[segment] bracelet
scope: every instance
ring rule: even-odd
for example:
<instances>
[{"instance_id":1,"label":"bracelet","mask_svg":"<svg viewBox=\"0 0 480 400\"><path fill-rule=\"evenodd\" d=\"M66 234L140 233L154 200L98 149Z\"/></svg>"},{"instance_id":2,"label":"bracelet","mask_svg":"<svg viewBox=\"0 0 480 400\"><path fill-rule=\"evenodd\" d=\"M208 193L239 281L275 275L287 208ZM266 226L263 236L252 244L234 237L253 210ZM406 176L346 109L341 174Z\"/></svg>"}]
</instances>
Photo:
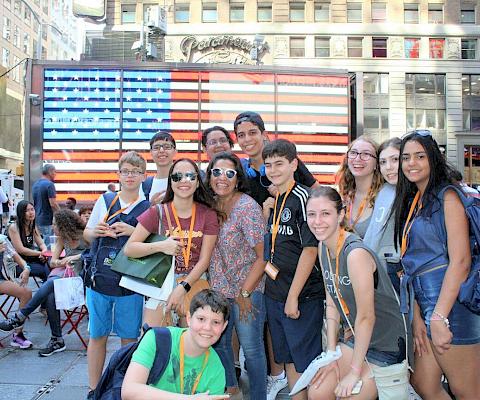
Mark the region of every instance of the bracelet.
<instances>
[{"instance_id":1,"label":"bracelet","mask_svg":"<svg viewBox=\"0 0 480 400\"><path fill-rule=\"evenodd\" d=\"M351 369L360 376L361 376L361 368L359 368L355 366L352 364L350 364Z\"/></svg>"},{"instance_id":2,"label":"bracelet","mask_svg":"<svg viewBox=\"0 0 480 400\"><path fill-rule=\"evenodd\" d=\"M450 324L448 318L447 318L441 314L434 310L432 315L430 319L432 321L443 321L447 328L450 328Z\"/></svg>"},{"instance_id":3,"label":"bracelet","mask_svg":"<svg viewBox=\"0 0 480 400\"><path fill-rule=\"evenodd\" d=\"M29 270L27 271L31 272L31 268L27 263L24 267L24 269Z\"/></svg>"}]
</instances>

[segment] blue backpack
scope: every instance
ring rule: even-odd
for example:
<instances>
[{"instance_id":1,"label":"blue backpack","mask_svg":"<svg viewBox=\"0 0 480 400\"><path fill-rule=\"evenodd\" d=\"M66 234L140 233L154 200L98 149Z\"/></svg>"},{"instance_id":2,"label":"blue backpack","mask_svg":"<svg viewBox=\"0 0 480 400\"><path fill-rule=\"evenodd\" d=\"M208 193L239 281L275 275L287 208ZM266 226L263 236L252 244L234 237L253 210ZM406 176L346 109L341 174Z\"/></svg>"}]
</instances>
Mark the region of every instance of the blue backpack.
<instances>
[{"instance_id":1,"label":"blue backpack","mask_svg":"<svg viewBox=\"0 0 480 400\"><path fill-rule=\"evenodd\" d=\"M154 177L152 176L148 176L142 183L142 190L144 193L146 200L149 200L150 193L152 188Z\"/></svg>"},{"instance_id":2,"label":"blue backpack","mask_svg":"<svg viewBox=\"0 0 480 400\"><path fill-rule=\"evenodd\" d=\"M144 333L139 341L130 343L122 347L113 354L106 369L105 369L97 386L94 392L93 400L121 400L121 389L125 375L133 354L138 347L139 343L150 329L154 330L156 345L156 352L153 365L150 371L146 384L148 385L156 383L160 379L164 372L169 360L171 351L171 332L166 328L151 328L144 325Z\"/></svg>"},{"instance_id":3,"label":"blue backpack","mask_svg":"<svg viewBox=\"0 0 480 400\"><path fill-rule=\"evenodd\" d=\"M463 203L469 223L469 231L471 255L472 256L470 272L465 282L461 286L458 296L458 300L475 314L480 314L480 199L471 196L467 196L460 188L451 185L444 188L440 191L438 196L442 203L443 210L443 204L444 192L448 189L454 189L457 193Z\"/></svg>"}]
</instances>

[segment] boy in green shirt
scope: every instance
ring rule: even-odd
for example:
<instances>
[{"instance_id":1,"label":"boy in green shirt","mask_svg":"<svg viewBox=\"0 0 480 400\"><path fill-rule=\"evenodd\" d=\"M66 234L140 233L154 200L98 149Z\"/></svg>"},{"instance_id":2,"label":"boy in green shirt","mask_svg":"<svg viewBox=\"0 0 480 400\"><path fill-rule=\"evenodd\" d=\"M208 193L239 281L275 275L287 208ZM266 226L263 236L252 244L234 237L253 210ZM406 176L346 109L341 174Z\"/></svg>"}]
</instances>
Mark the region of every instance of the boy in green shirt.
<instances>
[{"instance_id":1,"label":"boy in green shirt","mask_svg":"<svg viewBox=\"0 0 480 400\"><path fill-rule=\"evenodd\" d=\"M155 334L153 330L147 332L133 355L125 376L122 388L122 400L140 400L159 399L166 400L195 398L196 399L215 400L228 399L229 395L225 393L225 371L218 355L211 346L218 341L228 322L229 310L228 302L222 295L212 290L204 290L193 297L187 317L188 328L169 327L172 342L169 360L164 372L158 382L150 386L146 384L150 370L152 367L156 351Z\"/></svg>"}]
</instances>

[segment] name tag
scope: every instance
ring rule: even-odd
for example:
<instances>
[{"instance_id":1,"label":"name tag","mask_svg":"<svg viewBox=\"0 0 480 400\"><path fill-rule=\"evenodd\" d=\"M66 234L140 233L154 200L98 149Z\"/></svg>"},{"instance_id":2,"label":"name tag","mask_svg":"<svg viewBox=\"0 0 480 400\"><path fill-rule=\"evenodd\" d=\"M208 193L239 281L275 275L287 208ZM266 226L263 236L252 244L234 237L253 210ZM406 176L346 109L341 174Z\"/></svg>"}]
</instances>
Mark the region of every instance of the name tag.
<instances>
[{"instance_id":1,"label":"name tag","mask_svg":"<svg viewBox=\"0 0 480 400\"><path fill-rule=\"evenodd\" d=\"M265 267L265 271L268 276L273 280L275 280L279 272L278 268L274 266L271 262L267 262Z\"/></svg>"}]
</instances>

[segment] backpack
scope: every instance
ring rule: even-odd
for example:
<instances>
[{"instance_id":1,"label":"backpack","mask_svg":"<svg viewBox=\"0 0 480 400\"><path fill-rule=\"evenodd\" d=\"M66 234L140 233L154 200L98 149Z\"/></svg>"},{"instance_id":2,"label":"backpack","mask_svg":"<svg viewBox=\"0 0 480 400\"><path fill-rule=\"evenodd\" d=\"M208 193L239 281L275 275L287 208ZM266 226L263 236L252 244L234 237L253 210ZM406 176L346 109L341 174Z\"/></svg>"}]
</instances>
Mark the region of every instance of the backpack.
<instances>
[{"instance_id":1,"label":"backpack","mask_svg":"<svg viewBox=\"0 0 480 400\"><path fill-rule=\"evenodd\" d=\"M149 200L149 196L152 188L154 178L152 177L154 176L148 176L142 183L142 189L144 193L146 200Z\"/></svg>"},{"instance_id":2,"label":"backpack","mask_svg":"<svg viewBox=\"0 0 480 400\"><path fill-rule=\"evenodd\" d=\"M156 351L154 361L146 383L148 385L158 382L165 370L169 360L171 351L171 333L167 328L150 328L144 324L144 333L139 341L130 343L122 347L113 354L109 362L107 367L104 371L94 392L93 400L121 400L121 389L127 369L130 364L132 356L141 341L147 332L151 329L155 332Z\"/></svg>"},{"instance_id":3,"label":"backpack","mask_svg":"<svg viewBox=\"0 0 480 400\"><path fill-rule=\"evenodd\" d=\"M465 211L469 224L469 232L471 255L471 270L466 280L461 284L458 296L458 301L474 313L480 315L480 199L472 196L465 195L461 189L455 186L449 185L444 188L440 191L438 196L441 201L443 211L443 204L444 194L447 189L451 189L455 190L464 205Z\"/></svg>"}]
</instances>

